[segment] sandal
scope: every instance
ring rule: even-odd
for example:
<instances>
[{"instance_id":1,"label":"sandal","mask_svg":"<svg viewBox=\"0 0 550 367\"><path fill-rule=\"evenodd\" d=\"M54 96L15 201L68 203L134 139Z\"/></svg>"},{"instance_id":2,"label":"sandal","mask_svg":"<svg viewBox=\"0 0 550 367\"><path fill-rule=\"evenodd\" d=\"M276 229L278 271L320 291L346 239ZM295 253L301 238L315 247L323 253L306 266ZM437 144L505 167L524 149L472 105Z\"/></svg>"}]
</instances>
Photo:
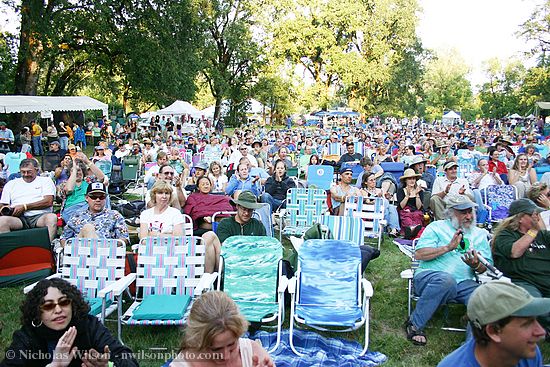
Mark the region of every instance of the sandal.
<instances>
[{"instance_id":1,"label":"sandal","mask_svg":"<svg viewBox=\"0 0 550 367\"><path fill-rule=\"evenodd\" d=\"M427 340L426 335L422 330L418 330L412 323L409 318L405 323L404 325L407 336L407 339L411 341L414 345L423 346L427 345ZM425 341L420 341L415 339L413 339L417 337L423 337Z\"/></svg>"}]
</instances>

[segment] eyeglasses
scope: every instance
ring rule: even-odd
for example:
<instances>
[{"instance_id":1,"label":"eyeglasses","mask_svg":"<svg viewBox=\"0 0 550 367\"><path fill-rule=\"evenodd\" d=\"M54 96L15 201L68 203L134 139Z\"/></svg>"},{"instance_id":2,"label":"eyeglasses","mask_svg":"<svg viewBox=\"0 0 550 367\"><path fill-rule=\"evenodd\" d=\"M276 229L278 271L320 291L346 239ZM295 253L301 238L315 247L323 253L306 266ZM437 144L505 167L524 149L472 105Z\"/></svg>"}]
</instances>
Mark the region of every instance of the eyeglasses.
<instances>
[{"instance_id":1,"label":"eyeglasses","mask_svg":"<svg viewBox=\"0 0 550 367\"><path fill-rule=\"evenodd\" d=\"M248 149L246 148L241 148L238 150L242 151L246 151Z\"/></svg>"},{"instance_id":2,"label":"eyeglasses","mask_svg":"<svg viewBox=\"0 0 550 367\"><path fill-rule=\"evenodd\" d=\"M107 196L103 194L99 194L93 195L95 194L90 194L89 197L92 200L104 200L106 197Z\"/></svg>"},{"instance_id":3,"label":"eyeglasses","mask_svg":"<svg viewBox=\"0 0 550 367\"><path fill-rule=\"evenodd\" d=\"M62 308L70 306L72 304L72 300L68 298L64 298L56 302L49 302L49 301L40 305L40 309L43 311L50 311L54 310L58 305Z\"/></svg>"},{"instance_id":4,"label":"eyeglasses","mask_svg":"<svg viewBox=\"0 0 550 367\"><path fill-rule=\"evenodd\" d=\"M243 206L239 205L238 204L237 208L243 211L248 212L252 212L255 210L253 209L247 208Z\"/></svg>"},{"instance_id":5,"label":"eyeglasses","mask_svg":"<svg viewBox=\"0 0 550 367\"><path fill-rule=\"evenodd\" d=\"M173 176L174 174L174 172L170 171L166 172L163 172L164 176L165 175Z\"/></svg>"}]
</instances>

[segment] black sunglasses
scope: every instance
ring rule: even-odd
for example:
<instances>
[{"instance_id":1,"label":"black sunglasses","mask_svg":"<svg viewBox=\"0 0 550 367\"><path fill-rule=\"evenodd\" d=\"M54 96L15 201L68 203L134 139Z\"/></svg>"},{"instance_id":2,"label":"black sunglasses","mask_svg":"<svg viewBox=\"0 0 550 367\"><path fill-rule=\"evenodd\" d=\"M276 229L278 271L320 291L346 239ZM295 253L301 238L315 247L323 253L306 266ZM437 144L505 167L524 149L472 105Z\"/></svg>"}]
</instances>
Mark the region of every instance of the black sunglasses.
<instances>
[{"instance_id":1,"label":"black sunglasses","mask_svg":"<svg viewBox=\"0 0 550 367\"><path fill-rule=\"evenodd\" d=\"M104 200L106 197L107 196L103 194L99 194L93 195L95 194L90 194L89 197L90 199L95 200Z\"/></svg>"},{"instance_id":2,"label":"black sunglasses","mask_svg":"<svg viewBox=\"0 0 550 367\"><path fill-rule=\"evenodd\" d=\"M62 299L57 302L47 302L40 305L40 309L43 311L51 311L57 307L58 305L62 308L67 307L72 304L72 300L68 298L63 298L65 299Z\"/></svg>"}]
</instances>

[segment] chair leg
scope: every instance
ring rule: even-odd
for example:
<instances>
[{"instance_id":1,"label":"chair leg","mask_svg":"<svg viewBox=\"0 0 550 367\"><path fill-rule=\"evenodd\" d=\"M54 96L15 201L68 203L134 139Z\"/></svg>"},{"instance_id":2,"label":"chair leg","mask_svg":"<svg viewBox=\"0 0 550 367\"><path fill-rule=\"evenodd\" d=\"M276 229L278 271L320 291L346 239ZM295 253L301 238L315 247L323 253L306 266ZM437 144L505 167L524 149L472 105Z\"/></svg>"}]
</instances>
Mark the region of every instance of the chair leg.
<instances>
[{"instance_id":1,"label":"chair leg","mask_svg":"<svg viewBox=\"0 0 550 367\"><path fill-rule=\"evenodd\" d=\"M284 298L280 294L279 299L278 313L277 320L277 329L276 344L269 351L268 349L268 353L272 353L277 350L280 344L281 337L282 319L282 315L284 312Z\"/></svg>"},{"instance_id":2,"label":"chair leg","mask_svg":"<svg viewBox=\"0 0 550 367\"><path fill-rule=\"evenodd\" d=\"M121 323L122 317L122 296L121 294L118 298L117 296L117 312L118 316L117 325L117 330L119 342L123 345L125 345L122 339L122 327Z\"/></svg>"},{"instance_id":3,"label":"chair leg","mask_svg":"<svg viewBox=\"0 0 550 367\"><path fill-rule=\"evenodd\" d=\"M412 301L412 279L409 279L408 282L408 311L407 316L409 319L411 315Z\"/></svg>"},{"instance_id":4,"label":"chair leg","mask_svg":"<svg viewBox=\"0 0 550 367\"><path fill-rule=\"evenodd\" d=\"M290 318L289 341L291 349L296 355L303 357L304 355L296 350L293 340L294 324L294 314L295 306L294 304L295 298L294 294L292 294L291 301L291 313Z\"/></svg>"},{"instance_id":5,"label":"chair leg","mask_svg":"<svg viewBox=\"0 0 550 367\"><path fill-rule=\"evenodd\" d=\"M364 343L364 347L361 353L360 352L360 356L364 356L367 353L369 344L370 319L369 309L370 303L369 299L368 298L364 301L363 305L364 309L365 324L362 326L365 328Z\"/></svg>"}]
</instances>

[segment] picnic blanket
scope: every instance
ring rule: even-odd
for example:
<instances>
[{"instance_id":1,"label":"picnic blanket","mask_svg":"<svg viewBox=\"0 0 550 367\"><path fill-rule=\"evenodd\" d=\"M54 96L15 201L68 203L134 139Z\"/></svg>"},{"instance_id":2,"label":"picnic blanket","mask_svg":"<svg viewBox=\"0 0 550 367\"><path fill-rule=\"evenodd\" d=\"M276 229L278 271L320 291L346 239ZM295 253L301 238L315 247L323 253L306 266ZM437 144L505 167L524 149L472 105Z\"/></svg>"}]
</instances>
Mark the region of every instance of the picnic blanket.
<instances>
[{"instance_id":1,"label":"picnic blanket","mask_svg":"<svg viewBox=\"0 0 550 367\"><path fill-rule=\"evenodd\" d=\"M387 356L379 352L369 351L363 357L359 356L363 346L357 342L336 338L326 338L312 331L294 329L294 344L297 350L305 355L301 357L293 353L290 347L288 330L282 330L281 337L281 344L277 350L271 355L277 367L328 367L337 366L341 367L372 366L377 366L383 363L387 360ZM265 349L269 349L276 342L276 332L270 333L263 331L259 331L254 334L244 336L255 340L259 340Z\"/></svg>"}]
</instances>

